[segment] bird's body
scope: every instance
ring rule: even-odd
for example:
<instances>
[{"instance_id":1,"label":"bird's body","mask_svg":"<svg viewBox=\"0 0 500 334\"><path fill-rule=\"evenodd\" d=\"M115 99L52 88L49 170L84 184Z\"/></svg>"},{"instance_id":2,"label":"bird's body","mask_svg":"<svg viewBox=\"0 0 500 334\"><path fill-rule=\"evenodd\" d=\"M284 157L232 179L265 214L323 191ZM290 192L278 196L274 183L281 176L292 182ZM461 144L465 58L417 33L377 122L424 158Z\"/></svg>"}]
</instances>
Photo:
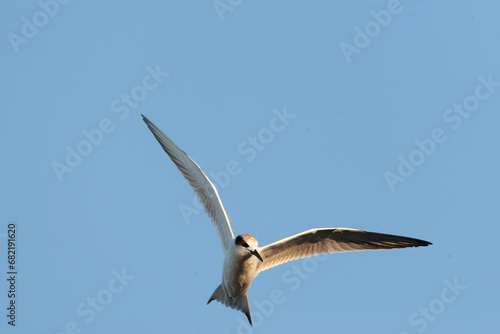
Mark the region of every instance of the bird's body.
<instances>
[{"instance_id":1,"label":"bird's body","mask_svg":"<svg viewBox=\"0 0 500 334\"><path fill-rule=\"evenodd\" d=\"M221 283L215 290L208 301L216 300L229 307L243 312L252 324L247 293L254 278L261 272L281 264L294 260L322 254L340 252L363 250L388 249L424 246L432 244L423 240L400 236L346 228L328 228L312 229L275 242L263 247L258 247L257 239L249 234L242 234L235 237L228 217L215 187L202 170L193 160L151 122L143 116L144 120L160 144L192 187L213 223L219 236L225 256Z\"/></svg>"},{"instance_id":2,"label":"bird's body","mask_svg":"<svg viewBox=\"0 0 500 334\"><path fill-rule=\"evenodd\" d=\"M249 239L253 238L256 241L254 237L247 234L233 239L230 243L224 260L221 285L214 291L207 304L214 300L221 302L221 303L234 309L241 310L247 317L251 324L251 317L246 294L253 280L256 276L259 259L236 242L240 237L242 241L245 237Z\"/></svg>"},{"instance_id":3,"label":"bird's body","mask_svg":"<svg viewBox=\"0 0 500 334\"><path fill-rule=\"evenodd\" d=\"M230 297L238 299L246 293L250 287L252 281L256 275L259 259L248 252L242 247L234 242L231 242L224 260L222 279L222 283Z\"/></svg>"}]
</instances>

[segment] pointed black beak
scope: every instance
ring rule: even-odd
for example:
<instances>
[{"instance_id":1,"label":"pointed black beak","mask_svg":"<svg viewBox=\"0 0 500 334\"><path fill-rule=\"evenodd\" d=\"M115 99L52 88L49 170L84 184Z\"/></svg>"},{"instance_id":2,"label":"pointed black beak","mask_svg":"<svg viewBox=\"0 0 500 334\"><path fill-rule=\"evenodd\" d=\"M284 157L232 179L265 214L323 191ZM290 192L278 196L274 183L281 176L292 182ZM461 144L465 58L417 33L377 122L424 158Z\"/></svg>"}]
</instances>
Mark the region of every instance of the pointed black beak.
<instances>
[{"instance_id":1,"label":"pointed black beak","mask_svg":"<svg viewBox=\"0 0 500 334\"><path fill-rule=\"evenodd\" d=\"M262 263L263 261L263 260L261 256L260 255L257 250L253 250L255 251L250 251L253 255L257 257Z\"/></svg>"}]
</instances>

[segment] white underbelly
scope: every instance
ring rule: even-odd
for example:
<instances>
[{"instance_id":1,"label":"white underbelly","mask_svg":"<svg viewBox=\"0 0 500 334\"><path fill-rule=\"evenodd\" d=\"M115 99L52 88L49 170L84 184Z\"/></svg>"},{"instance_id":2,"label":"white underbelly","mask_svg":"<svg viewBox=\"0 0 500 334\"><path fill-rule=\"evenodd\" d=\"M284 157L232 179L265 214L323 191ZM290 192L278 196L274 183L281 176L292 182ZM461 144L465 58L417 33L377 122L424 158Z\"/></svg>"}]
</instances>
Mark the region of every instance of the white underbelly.
<instances>
[{"instance_id":1,"label":"white underbelly","mask_svg":"<svg viewBox=\"0 0 500 334\"><path fill-rule=\"evenodd\" d=\"M252 265L252 260L248 261L237 263L239 261L232 261L224 262L222 282L228 294L231 298L238 298L244 295L248 290L254 277L254 269Z\"/></svg>"}]
</instances>

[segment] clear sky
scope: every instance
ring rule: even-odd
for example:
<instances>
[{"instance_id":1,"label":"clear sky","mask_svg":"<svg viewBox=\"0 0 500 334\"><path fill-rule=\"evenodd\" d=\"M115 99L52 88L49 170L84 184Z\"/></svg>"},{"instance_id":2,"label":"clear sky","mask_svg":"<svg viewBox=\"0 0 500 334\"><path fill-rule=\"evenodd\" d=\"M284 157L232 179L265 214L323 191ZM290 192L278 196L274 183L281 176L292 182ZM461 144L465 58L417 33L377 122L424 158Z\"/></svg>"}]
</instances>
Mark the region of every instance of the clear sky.
<instances>
[{"instance_id":1,"label":"clear sky","mask_svg":"<svg viewBox=\"0 0 500 334\"><path fill-rule=\"evenodd\" d=\"M16 225L15 299L6 297L11 284L3 278L0 284L0 333L287 333L304 332L341 333L492 333L498 329L500 268L497 247L500 230L499 125L500 119L500 1L262 1L91 1L36 0L0 3L1 60L0 167L0 269L7 279L8 225ZM193 199L193 192L142 121L140 113L148 117L198 163L216 183L236 234L252 233L262 245L314 227L348 227L414 237L434 242L425 248L347 253L289 263L264 272L254 281L248 294L255 327L249 327L243 314L207 300L220 282L224 255L210 220ZM16 303L16 329L6 323L10 300Z\"/></svg>"}]
</instances>

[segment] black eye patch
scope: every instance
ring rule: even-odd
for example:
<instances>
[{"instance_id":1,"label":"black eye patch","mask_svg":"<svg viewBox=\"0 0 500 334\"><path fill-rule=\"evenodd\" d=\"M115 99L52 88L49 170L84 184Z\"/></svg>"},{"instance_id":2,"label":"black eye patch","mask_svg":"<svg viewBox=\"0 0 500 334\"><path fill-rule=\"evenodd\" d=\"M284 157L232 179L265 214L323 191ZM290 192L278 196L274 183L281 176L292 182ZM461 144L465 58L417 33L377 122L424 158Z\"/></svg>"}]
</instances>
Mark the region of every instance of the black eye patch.
<instances>
[{"instance_id":1,"label":"black eye patch","mask_svg":"<svg viewBox=\"0 0 500 334\"><path fill-rule=\"evenodd\" d=\"M248 243L247 243L242 235L238 235L235 240L235 244L238 245L243 246L241 247L249 248L249 247Z\"/></svg>"}]
</instances>

